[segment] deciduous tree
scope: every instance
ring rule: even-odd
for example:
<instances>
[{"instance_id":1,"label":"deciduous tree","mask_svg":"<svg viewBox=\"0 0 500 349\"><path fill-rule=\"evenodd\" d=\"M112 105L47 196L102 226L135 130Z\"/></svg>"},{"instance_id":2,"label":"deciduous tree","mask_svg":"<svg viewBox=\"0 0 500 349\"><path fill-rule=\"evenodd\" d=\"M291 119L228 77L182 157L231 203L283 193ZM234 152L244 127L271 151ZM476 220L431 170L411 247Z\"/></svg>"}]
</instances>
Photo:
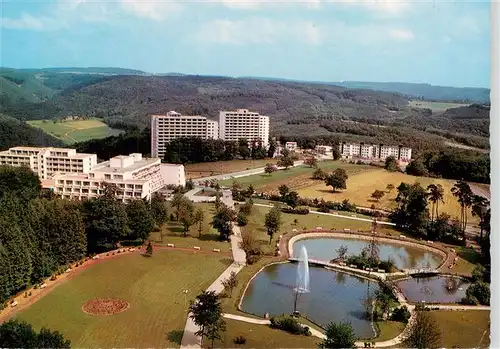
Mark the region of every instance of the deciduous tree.
<instances>
[{"instance_id":1,"label":"deciduous tree","mask_svg":"<svg viewBox=\"0 0 500 349\"><path fill-rule=\"evenodd\" d=\"M204 212L202 208L198 208L195 212L194 219L195 223L199 224L198 225L198 233L199 233L198 237L201 237L202 231L203 233L203 228L205 216Z\"/></svg>"},{"instance_id":2,"label":"deciduous tree","mask_svg":"<svg viewBox=\"0 0 500 349\"><path fill-rule=\"evenodd\" d=\"M281 211L279 207L280 206L275 206L266 214L265 219L265 226L267 230L267 233L269 237L269 245L272 241L273 235L277 232L278 232L281 226Z\"/></svg>"},{"instance_id":3,"label":"deciduous tree","mask_svg":"<svg viewBox=\"0 0 500 349\"><path fill-rule=\"evenodd\" d=\"M337 189L347 189L347 182L348 176L345 170L341 168L337 168L334 172L326 176L325 180L325 184L332 187L333 188L333 192L335 193Z\"/></svg>"},{"instance_id":4,"label":"deciduous tree","mask_svg":"<svg viewBox=\"0 0 500 349\"><path fill-rule=\"evenodd\" d=\"M380 201L380 200L384 195L385 197L385 192L380 190L375 190L371 195L371 197L378 201Z\"/></svg>"},{"instance_id":5,"label":"deciduous tree","mask_svg":"<svg viewBox=\"0 0 500 349\"><path fill-rule=\"evenodd\" d=\"M198 295L195 301L191 303L190 310L190 317L193 321L193 322L201 329L194 334L203 338L207 337L212 340L217 338L216 334L224 330L224 322L222 316L222 307L220 303L220 297L213 291L205 291Z\"/></svg>"},{"instance_id":6,"label":"deciduous tree","mask_svg":"<svg viewBox=\"0 0 500 349\"><path fill-rule=\"evenodd\" d=\"M431 312L423 310L416 310L415 320L408 335L404 340L404 344L410 348L423 349L430 349L439 348L441 345L441 333L434 317Z\"/></svg>"},{"instance_id":7,"label":"deciduous tree","mask_svg":"<svg viewBox=\"0 0 500 349\"><path fill-rule=\"evenodd\" d=\"M130 234L129 238L132 240L140 239L141 240L146 240L153 229L155 224L153 217L145 201L141 199L137 199L129 202L126 206L126 210L128 221L128 225L130 230Z\"/></svg>"},{"instance_id":8,"label":"deciduous tree","mask_svg":"<svg viewBox=\"0 0 500 349\"><path fill-rule=\"evenodd\" d=\"M238 281L236 273L233 271L228 278L222 281L222 283L225 289L229 294L230 297L232 297L233 290L237 287Z\"/></svg>"},{"instance_id":9,"label":"deciduous tree","mask_svg":"<svg viewBox=\"0 0 500 349\"><path fill-rule=\"evenodd\" d=\"M232 223L236 221L237 216L235 211L223 203L222 202L220 206L217 210L215 214L211 223L213 228L217 230L220 234L220 239L224 241L227 240L232 233Z\"/></svg>"}]
</instances>

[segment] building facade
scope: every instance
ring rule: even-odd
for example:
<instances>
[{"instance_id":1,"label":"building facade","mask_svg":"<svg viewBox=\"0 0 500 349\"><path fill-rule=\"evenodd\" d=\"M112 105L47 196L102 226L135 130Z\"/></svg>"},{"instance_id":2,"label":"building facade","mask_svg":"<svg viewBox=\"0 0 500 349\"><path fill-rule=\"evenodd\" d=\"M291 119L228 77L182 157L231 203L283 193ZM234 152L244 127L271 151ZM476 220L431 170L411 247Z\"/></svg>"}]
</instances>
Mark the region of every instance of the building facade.
<instances>
[{"instance_id":1,"label":"building facade","mask_svg":"<svg viewBox=\"0 0 500 349\"><path fill-rule=\"evenodd\" d=\"M384 161L391 156L397 160L403 162L410 162L412 155L412 149L401 145L397 146L393 146L380 144L379 145L359 143L344 143L339 144L339 149L340 153L343 158L358 158L372 160Z\"/></svg>"},{"instance_id":2,"label":"building facade","mask_svg":"<svg viewBox=\"0 0 500 349\"><path fill-rule=\"evenodd\" d=\"M151 153L153 157L158 157L163 158L167 144L174 139L184 137L198 137L204 139L214 139L218 138L219 128L218 122L202 116L189 116L183 115L174 111L170 111L165 115L151 115Z\"/></svg>"},{"instance_id":3,"label":"building facade","mask_svg":"<svg viewBox=\"0 0 500 349\"><path fill-rule=\"evenodd\" d=\"M180 185L185 186L186 182L184 165L179 164L167 164L163 163L165 164L161 164L161 172L163 179L164 185Z\"/></svg>"},{"instance_id":4,"label":"building facade","mask_svg":"<svg viewBox=\"0 0 500 349\"><path fill-rule=\"evenodd\" d=\"M220 111L218 123L219 129L219 138L228 141L237 141L242 138L246 139L250 142L255 141L262 141L263 146L267 148L269 141L269 117L261 115L255 112L251 112L246 109L238 109L234 111Z\"/></svg>"},{"instance_id":5,"label":"building facade","mask_svg":"<svg viewBox=\"0 0 500 349\"><path fill-rule=\"evenodd\" d=\"M77 153L75 149L47 147L46 148L38 147L13 147L8 150L0 152L0 165L8 165L16 167L26 166L38 175L41 180L50 178L56 174L82 174L89 173L90 169L97 164L97 155L93 154Z\"/></svg>"},{"instance_id":6,"label":"building facade","mask_svg":"<svg viewBox=\"0 0 500 349\"><path fill-rule=\"evenodd\" d=\"M164 178L162 172L161 160L158 158L143 158L142 154L134 153L127 156L116 156L107 161L100 163L93 168L86 174L57 174L48 181L44 181L44 187L52 189L53 193L64 198L69 199L86 200L92 198L96 198L104 193L106 184L113 184L117 187L116 197L125 202L135 199L150 199L152 194L162 188L165 184Z\"/></svg>"}]
</instances>

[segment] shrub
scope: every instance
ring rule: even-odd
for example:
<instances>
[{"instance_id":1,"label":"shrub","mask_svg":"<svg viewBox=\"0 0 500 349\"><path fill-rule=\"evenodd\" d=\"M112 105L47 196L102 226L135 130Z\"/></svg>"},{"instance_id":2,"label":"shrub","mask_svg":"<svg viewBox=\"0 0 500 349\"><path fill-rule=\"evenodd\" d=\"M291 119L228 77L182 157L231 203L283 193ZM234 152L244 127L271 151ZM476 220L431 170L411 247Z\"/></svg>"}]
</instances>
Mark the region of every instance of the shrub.
<instances>
[{"instance_id":1,"label":"shrub","mask_svg":"<svg viewBox=\"0 0 500 349\"><path fill-rule=\"evenodd\" d=\"M309 209L305 208L294 208L296 209L290 208L281 208L281 211L284 213L293 214L306 215L309 213Z\"/></svg>"},{"instance_id":2,"label":"shrub","mask_svg":"<svg viewBox=\"0 0 500 349\"><path fill-rule=\"evenodd\" d=\"M253 255L247 254L246 257L246 261L248 265L250 265L254 264L260 260L261 258L261 256L259 255Z\"/></svg>"},{"instance_id":3,"label":"shrub","mask_svg":"<svg viewBox=\"0 0 500 349\"><path fill-rule=\"evenodd\" d=\"M32 292L30 290L28 293L28 296L32 296Z\"/></svg>"},{"instance_id":4,"label":"shrub","mask_svg":"<svg viewBox=\"0 0 500 349\"><path fill-rule=\"evenodd\" d=\"M53 281L57 279L57 277L55 274L51 276L50 281Z\"/></svg>"},{"instance_id":5,"label":"shrub","mask_svg":"<svg viewBox=\"0 0 500 349\"><path fill-rule=\"evenodd\" d=\"M237 222L238 226L246 226L248 224L248 220L247 216L242 213L239 213L237 217Z\"/></svg>"},{"instance_id":6,"label":"shrub","mask_svg":"<svg viewBox=\"0 0 500 349\"><path fill-rule=\"evenodd\" d=\"M391 320L396 321L407 323L411 315L409 311L406 306L401 306L403 307L397 308L392 312Z\"/></svg>"},{"instance_id":7,"label":"shrub","mask_svg":"<svg viewBox=\"0 0 500 349\"><path fill-rule=\"evenodd\" d=\"M309 327L304 327L294 318L290 316L283 315L278 317L272 317L270 320L270 327L275 329L279 329L287 332L292 334L310 336L311 334Z\"/></svg>"},{"instance_id":8,"label":"shrub","mask_svg":"<svg viewBox=\"0 0 500 349\"><path fill-rule=\"evenodd\" d=\"M491 293L489 285L487 283L480 281L478 281L469 286L469 287L466 292L466 296L469 298L473 298L472 297L476 298L478 302L482 305L489 305L490 303L490 299Z\"/></svg>"},{"instance_id":9,"label":"shrub","mask_svg":"<svg viewBox=\"0 0 500 349\"><path fill-rule=\"evenodd\" d=\"M461 304L468 305L479 305L479 302L477 298L473 296L465 296L467 297L463 297L460 301Z\"/></svg>"},{"instance_id":10,"label":"shrub","mask_svg":"<svg viewBox=\"0 0 500 349\"><path fill-rule=\"evenodd\" d=\"M246 338L242 336L238 336L234 338L233 342L236 344L245 344L246 342Z\"/></svg>"}]
</instances>

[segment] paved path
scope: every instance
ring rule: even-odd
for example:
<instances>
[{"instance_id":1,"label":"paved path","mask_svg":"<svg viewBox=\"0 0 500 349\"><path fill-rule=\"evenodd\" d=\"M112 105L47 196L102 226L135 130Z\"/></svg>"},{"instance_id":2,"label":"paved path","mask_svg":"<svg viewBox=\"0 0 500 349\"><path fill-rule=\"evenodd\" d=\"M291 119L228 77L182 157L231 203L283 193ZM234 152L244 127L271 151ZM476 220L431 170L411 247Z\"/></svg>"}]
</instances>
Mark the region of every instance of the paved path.
<instances>
[{"instance_id":1,"label":"paved path","mask_svg":"<svg viewBox=\"0 0 500 349\"><path fill-rule=\"evenodd\" d=\"M265 167L259 167L261 168L256 168L248 170L229 173L221 175L218 175L205 177L193 179L194 182L197 183L209 180L224 180L243 177L264 173ZM303 165L303 161L301 160L299 161L295 161L294 163L294 167ZM283 170L285 168L279 167L278 168L279 170Z\"/></svg>"},{"instance_id":2,"label":"paved path","mask_svg":"<svg viewBox=\"0 0 500 349\"><path fill-rule=\"evenodd\" d=\"M213 291L218 294L224 290L222 283L224 280L228 279L232 272L238 273L246 264L246 254L240 247L239 243L241 240L241 230L235 225L233 225L233 235L230 237L231 241L233 257L234 262L217 278L207 290L208 291ZM182 339L180 349L197 349L201 348L201 338L195 335L195 334L199 329L190 317L191 313L188 316ZM234 207L234 202L230 192L224 191L221 201L233 209Z\"/></svg>"},{"instance_id":3,"label":"paved path","mask_svg":"<svg viewBox=\"0 0 500 349\"><path fill-rule=\"evenodd\" d=\"M311 210L310 209L310 214L314 214L330 216L334 217L347 219L361 221L369 222L373 222L373 219L363 218L350 216L342 215L335 213L327 213ZM383 225L395 226L397 224L390 222L376 220L378 224ZM254 203L255 206L258 206L271 208L274 206L273 205Z\"/></svg>"}]
</instances>

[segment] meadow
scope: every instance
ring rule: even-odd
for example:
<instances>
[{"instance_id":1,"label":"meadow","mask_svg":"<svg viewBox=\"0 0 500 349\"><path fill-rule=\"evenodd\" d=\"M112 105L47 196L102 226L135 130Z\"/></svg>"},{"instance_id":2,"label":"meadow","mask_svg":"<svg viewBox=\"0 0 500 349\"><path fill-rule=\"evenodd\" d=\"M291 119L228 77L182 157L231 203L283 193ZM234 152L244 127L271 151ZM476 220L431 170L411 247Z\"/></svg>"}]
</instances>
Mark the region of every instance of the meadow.
<instances>
[{"instance_id":1,"label":"meadow","mask_svg":"<svg viewBox=\"0 0 500 349\"><path fill-rule=\"evenodd\" d=\"M259 174L233 179L224 180L219 182L221 186L231 186L235 180L244 187L251 185L256 189L262 192L273 193L277 193L280 185L285 184L291 188L295 189L315 184L317 181L312 180L311 177L315 169L305 165L275 172L270 175L266 174ZM365 165L357 165L345 163L338 161L320 161L317 166L327 172L331 172L337 168L344 168L349 175L352 175L363 172L370 172L377 168L376 167Z\"/></svg>"},{"instance_id":2,"label":"meadow","mask_svg":"<svg viewBox=\"0 0 500 349\"><path fill-rule=\"evenodd\" d=\"M488 348L490 342L489 338L490 332L490 312L477 310L461 311L447 311L441 310L432 312L441 331L442 346L448 348Z\"/></svg>"},{"instance_id":3,"label":"meadow","mask_svg":"<svg viewBox=\"0 0 500 349\"><path fill-rule=\"evenodd\" d=\"M449 214L453 217L459 217L460 213L460 206L456 199L452 194L451 189L456 181L451 180L426 177L417 177L397 172L389 172L383 169L377 169L368 172L364 172L349 176L347 183L347 189L333 193L331 187L327 187L322 181L317 181L316 184L305 187L296 188L300 196L314 198L314 197L323 198L324 200L339 201L346 199L355 204L360 206L369 207L373 204L377 209L392 210L398 206L394 200L397 195L397 189L394 189L390 191L386 189L387 185L392 184L397 188L402 182L411 184L418 182L425 188L431 184L442 184L444 191L444 203L439 203L439 212L445 212ZM386 194L378 201L374 200L370 195L376 190L382 190ZM469 222L477 222L477 218L469 214Z\"/></svg>"},{"instance_id":4,"label":"meadow","mask_svg":"<svg viewBox=\"0 0 500 349\"><path fill-rule=\"evenodd\" d=\"M416 108L423 108L430 109L434 112L443 112L451 108L456 108L466 106L469 104L452 103L444 102L438 102L422 101L414 100L409 102L409 106Z\"/></svg>"},{"instance_id":5,"label":"meadow","mask_svg":"<svg viewBox=\"0 0 500 349\"><path fill-rule=\"evenodd\" d=\"M44 120L34 120L26 121L29 125L40 129L56 138L60 139L67 144L94 139L98 139L120 134L122 130L112 129L99 119L89 119L87 120L70 120L64 121Z\"/></svg>"},{"instance_id":6,"label":"meadow","mask_svg":"<svg viewBox=\"0 0 500 349\"><path fill-rule=\"evenodd\" d=\"M181 251L162 251L156 250L151 258L146 258L137 253L126 254L92 266L57 287L27 309L15 316L32 324L38 329L43 326L60 331L65 336L71 340L73 347L179 347L186 321L189 302L205 289L227 268L231 261L221 256L199 254ZM122 298L130 303L130 308L122 313L110 316L88 315L81 310L82 305L89 300L102 297ZM187 297L183 294L183 290L188 290Z\"/></svg>"}]
</instances>

